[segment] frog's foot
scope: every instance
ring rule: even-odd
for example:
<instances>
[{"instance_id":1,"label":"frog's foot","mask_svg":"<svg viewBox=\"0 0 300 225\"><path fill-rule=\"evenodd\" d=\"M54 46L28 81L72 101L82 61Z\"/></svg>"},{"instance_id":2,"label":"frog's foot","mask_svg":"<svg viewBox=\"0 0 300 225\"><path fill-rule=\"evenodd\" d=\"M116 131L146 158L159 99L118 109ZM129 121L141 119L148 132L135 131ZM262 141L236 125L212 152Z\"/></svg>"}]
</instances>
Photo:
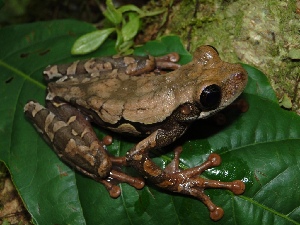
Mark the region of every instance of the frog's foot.
<instances>
[{"instance_id":1,"label":"frog's foot","mask_svg":"<svg viewBox=\"0 0 300 225\"><path fill-rule=\"evenodd\" d=\"M223 182L215 180L208 180L198 176L209 168L217 166L221 164L221 159L219 155L214 153L210 154L208 158L204 163L199 166L181 171L178 166L179 164L179 159L182 149L183 148L179 147L175 149L175 154L174 158L164 171L167 173L167 177L171 177L174 182L171 186L165 188L184 194L193 196L199 199L206 205L210 212L210 216L212 220L217 220L221 219L224 213L222 208L216 206L204 192L205 189L210 188L218 188L227 189L238 195L243 193L245 189L245 185L242 181L238 180L230 182Z\"/></svg>"},{"instance_id":2,"label":"frog's foot","mask_svg":"<svg viewBox=\"0 0 300 225\"><path fill-rule=\"evenodd\" d=\"M145 183L143 178L137 177L133 177L122 172L121 173L121 168L122 166L126 166L126 158L124 157L119 157L109 156L110 160L112 163L112 169L109 174L109 177L104 180L99 178L98 182L102 183L105 187L109 193L111 197L116 198L121 194L121 190L118 184L121 183L126 183L137 189L141 189L144 187ZM105 145L104 148L109 145L112 144L113 139L111 136L107 135L102 139L102 143Z\"/></svg>"},{"instance_id":3,"label":"frog's foot","mask_svg":"<svg viewBox=\"0 0 300 225\"><path fill-rule=\"evenodd\" d=\"M117 198L121 194L121 190L118 184L121 183L126 183L137 189L141 189L144 187L145 183L143 178L139 177L133 177L127 174L122 172L120 167L122 166L126 166L126 161L125 157L117 157L111 156L109 157L112 164L112 169L109 174L109 176L105 179L99 179L98 181L103 184L109 193L112 198ZM108 144L107 143L105 139L107 139L107 135L103 140L105 144L106 145Z\"/></svg>"},{"instance_id":4,"label":"frog's foot","mask_svg":"<svg viewBox=\"0 0 300 225\"><path fill-rule=\"evenodd\" d=\"M105 145L112 141L106 137L103 142L98 139L91 125L81 113L77 109L70 105L63 102L48 102L48 109L36 102L31 101L26 104L24 108L26 116L33 121L35 126L48 144L52 145L53 149L61 159L73 168L91 178L105 185L106 188L112 197L118 197L120 194L120 188L116 185L121 182L125 182L139 189L143 187L144 183L140 178L135 178L116 170L115 164L116 158L109 156L106 149Z\"/></svg>"},{"instance_id":5,"label":"frog's foot","mask_svg":"<svg viewBox=\"0 0 300 225\"><path fill-rule=\"evenodd\" d=\"M120 196L121 192L120 186L117 184L122 183L126 183L136 188L137 189L142 189L144 186L144 181L142 178L134 177L133 177L122 172L117 170L111 170L110 173L109 177L105 179L96 179L98 178L94 179L104 185L107 190L112 198L117 198Z\"/></svg>"},{"instance_id":6,"label":"frog's foot","mask_svg":"<svg viewBox=\"0 0 300 225\"><path fill-rule=\"evenodd\" d=\"M136 146L127 153L126 158L127 163L138 171L152 183L165 190L192 196L200 200L206 205L210 212L210 216L214 221L221 219L223 215L223 209L215 205L204 192L205 189L210 188L221 188L230 190L235 194L241 194L244 192L245 186L242 181L224 182L205 179L199 176L201 174L208 169L220 165L221 159L219 155L215 154L211 154L205 162L199 166L183 170L179 170L179 159L182 148L180 147L175 149L175 156L171 163L164 169L162 169L155 164L149 156L149 152L148 150L154 142L157 132L152 134L146 139L137 144Z\"/></svg>"}]
</instances>

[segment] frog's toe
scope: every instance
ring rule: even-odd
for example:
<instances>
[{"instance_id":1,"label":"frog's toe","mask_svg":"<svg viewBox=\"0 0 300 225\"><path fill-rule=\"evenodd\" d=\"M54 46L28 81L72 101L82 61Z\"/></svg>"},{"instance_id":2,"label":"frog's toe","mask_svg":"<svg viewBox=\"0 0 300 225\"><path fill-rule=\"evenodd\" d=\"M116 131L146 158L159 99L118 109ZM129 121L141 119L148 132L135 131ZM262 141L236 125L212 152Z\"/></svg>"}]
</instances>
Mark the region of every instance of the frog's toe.
<instances>
[{"instance_id":1,"label":"frog's toe","mask_svg":"<svg viewBox=\"0 0 300 225\"><path fill-rule=\"evenodd\" d=\"M236 180L232 182L231 181L232 185L230 189L234 194L238 195L242 194L245 190L245 186L244 182L243 182L240 180Z\"/></svg>"},{"instance_id":2,"label":"frog's toe","mask_svg":"<svg viewBox=\"0 0 300 225\"><path fill-rule=\"evenodd\" d=\"M103 184L109 193L110 197L114 198L118 198L120 196L121 192L121 190L119 186L111 183L109 180L100 180L99 182Z\"/></svg>"},{"instance_id":3,"label":"frog's toe","mask_svg":"<svg viewBox=\"0 0 300 225\"><path fill-rule=\"evenodd\" d=\"M137 189L142 189L144 187L145 183L143 178L137 177L133 177L129 175L119 171L113 169L113 170L110 171L110 175L108 179L110 180L114 179L115 180L119 183L126 183Z\"/></svg>"},{"instance_id":4,"label":"frog's toe","mask_svg":"<svg viewBox=\"0 0 300 225\"><path fill-rule=\"evenodd\" d=\"M221 157L217 154L215 153L211 153L213 154L210 154L207 161L211 163L211 165L209 166L213 167L218 166L220 165L222 160L221 161Z\"/></svg>"},{"instance_id":5,"label":"frog's toe","mask_svg":"<svg viewBox=\"0 0 300 225\"><path fill-rule=\"evenodd\" d=\"M224 210L220 207L215 205L207 195L203 192L204 189L203 184L205 183L197 181L198 185L195 186L190 188L189 193L193 196L197 198L202 201L205 206L207 207L210 212L210 218L215 221L219 220L223 217L224 213ZM205 181L204 179L201 180Z\"/></svg>"},{"instance_id":6,"label":"frog's toe","mask_svg":"<svg viewBox=\"0 0 300 225\"><path fill-rule=\"evenodd\" d=\"M219 207L215 207L210 213L210 218L215 221L216 221L220 220L223 216L224 215L224 211L223 209Z\"/></svg>"}]
</instances>

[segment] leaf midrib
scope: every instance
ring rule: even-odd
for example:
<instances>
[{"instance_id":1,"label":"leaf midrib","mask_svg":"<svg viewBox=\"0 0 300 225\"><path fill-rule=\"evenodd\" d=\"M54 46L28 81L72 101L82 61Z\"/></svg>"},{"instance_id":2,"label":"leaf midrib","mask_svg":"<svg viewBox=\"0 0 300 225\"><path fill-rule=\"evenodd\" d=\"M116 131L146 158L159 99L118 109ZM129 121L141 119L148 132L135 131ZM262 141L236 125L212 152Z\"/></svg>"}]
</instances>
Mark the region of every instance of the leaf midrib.
<instances>
[{"instance_id":1,"label":"leaf midrib","mask_svg":"<svg viewBox=\"0 0 300 225\"><path fill-rule=\"evenodd\" d=\"M37 81L26 74L20 70L19 70L12 66L6 63L1 60L0 61L0 66L1 66L11 71L17 75L23 78L31 83L44 90L46 90L46 86Z\"/></svg>"}]
</instances>

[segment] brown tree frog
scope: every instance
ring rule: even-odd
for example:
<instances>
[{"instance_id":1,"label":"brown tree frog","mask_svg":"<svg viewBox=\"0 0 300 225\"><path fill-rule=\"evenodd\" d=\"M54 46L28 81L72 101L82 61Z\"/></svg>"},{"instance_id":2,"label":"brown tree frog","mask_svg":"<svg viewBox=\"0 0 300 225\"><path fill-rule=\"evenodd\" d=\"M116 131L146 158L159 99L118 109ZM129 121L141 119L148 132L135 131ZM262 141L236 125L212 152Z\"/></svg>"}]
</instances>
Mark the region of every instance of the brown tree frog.
<instances>
[{"instance_id":1,"label":"brown tree frog","mask_svg":"<svg viewBox=\"0 0 300 225\"><path fill-rule=\"evenodd\" d=\"M50 66L44 72L46 80L55 80L48 84L47 108L34 101L28 102L24 108L25 114L30 118L37 129L62 160L84 174L104 184L112 197L119 197L120 189L109 180L114 179L128 183L137 188L141 188L145 185L141 178L134 178L115 169L114 165L125 165L134 167L143 177L159 187L169 191L193 196L203 202L208 208L212 220L219 220L223 215L223 210L214 204L204 192L205 188L225 188L236 194L243 193L245 186L242 181L224 182L205 179L199 176L202 172L211 167L218 166L222 161L217 154L210 154L206 162L199 166L181 171L178 166L181 148L176 148L174 160L164 169L157 166L149 157L149 153L153 150L170 144L182 135L193 121L206 118L214 114L230 104L240 95L247 83L247 72L238 64L230 64L221 60L216 50L210 46L200 46L194 53L192 62L182 66L177 65L178 55L170 54L164 57L155 58L150 56L142 57L132 56L99 58L75 62L70 64ZM91 126L91 122L116 132L146 137L137 144L123 157L112 157L106 151L103 142L98 139ZM176 69L170 72L161 73L162 69Z\"/></svg>"}]
</instances>

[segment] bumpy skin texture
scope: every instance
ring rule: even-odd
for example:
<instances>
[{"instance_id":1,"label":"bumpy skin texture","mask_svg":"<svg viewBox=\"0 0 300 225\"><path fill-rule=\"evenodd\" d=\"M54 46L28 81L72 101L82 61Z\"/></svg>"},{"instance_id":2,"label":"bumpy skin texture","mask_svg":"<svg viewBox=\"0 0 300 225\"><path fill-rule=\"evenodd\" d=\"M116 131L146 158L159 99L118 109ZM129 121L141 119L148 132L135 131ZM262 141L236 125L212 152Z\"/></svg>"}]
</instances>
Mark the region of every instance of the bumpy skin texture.
<instances>
[{"instance_id":1,"label":"bumpy skin texture","mask_svg":"<svg viewBox=\"0 0 300 225\"><path fill-rule=\"evenodd\" d=\"M109 191L111 196L116 197L121 193L118 187L108 182L111 178L128 183L137 188L142 188L144 184L141 179L131 177L114 169L114 165L128 165L133 167L137 170L147 179L159 187L171 191L193 196L199 199L208 207L212 220L219 220L223 215L223 210L212 203L208 196L204 194L204 188L226 188L237 194L243 193L245 187L243 181L223 182L204 179L198 176L208 168L219 165L222 161L217 154L211 154L206 162L199 166L182 171L178 167L179 156L182 149L175 149L175 157L171 164L164 170L158 167L149 156L150 151L167 145L173 142L182 135L193 121L210 116L230 104L238 97L245 87L247 82L247 73L240 65L226 63L220 59L217 52L211 46L201 46L194 53L193 61L181 67L176 64L179 54L171 54L158 58L150 57L109 57L76 62L67 65L53 66L48 67L44 72L46 80L59 79L48 84L47 109L38 103L31 101L24 106L25 114L31 119L46 141L50 144L61 159L84 174L104 184ZM90 121L113 131L146 137L127 153L126 157L112 157L107 154L103 143L98 140L91 126ZM168 73L160 73L158 69L175 69Z\"/></svg>"}]
</instances>

